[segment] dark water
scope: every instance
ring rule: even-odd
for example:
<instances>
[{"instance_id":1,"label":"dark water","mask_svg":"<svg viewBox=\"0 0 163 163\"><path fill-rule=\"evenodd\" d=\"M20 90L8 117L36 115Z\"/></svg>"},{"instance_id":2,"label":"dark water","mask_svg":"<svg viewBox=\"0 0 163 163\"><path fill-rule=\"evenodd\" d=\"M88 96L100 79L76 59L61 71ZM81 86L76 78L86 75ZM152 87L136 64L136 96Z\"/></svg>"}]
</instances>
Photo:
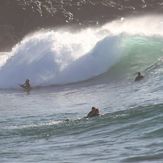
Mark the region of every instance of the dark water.
<instances>
[{"instance_id":1,"label":"dark water","mask_svg":"<svg viewBox=\"0 0 163 163\"><path fill-rule=\"evenodd\" d=\"M147 13L162 13L162 0L119 0L115 1L111 0L66 0L1 0L0 5L0 51L6 51L10 50L12 46L22 39L25 35L33 31L37 30L41 28L54 27L77 24L77 28L81 28L85 26L91 25L93 26L113 20L118 18L130 16L135 15L141 15Z\"/></svg>"}]
</instances>

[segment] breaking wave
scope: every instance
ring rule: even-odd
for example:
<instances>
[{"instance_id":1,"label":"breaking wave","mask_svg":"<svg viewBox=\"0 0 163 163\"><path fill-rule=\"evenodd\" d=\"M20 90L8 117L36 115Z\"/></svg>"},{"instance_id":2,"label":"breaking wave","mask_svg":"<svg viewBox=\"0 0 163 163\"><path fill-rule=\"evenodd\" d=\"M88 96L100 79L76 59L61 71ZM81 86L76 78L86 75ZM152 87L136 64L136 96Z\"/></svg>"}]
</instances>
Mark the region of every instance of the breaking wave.
<instances>
[{"instance_id":1,"label":"breaking wave","mask_svg":"<svg viewBox=\"0 0 163 163\"><path fill-rule=\"evenodd\" d=\"M162 20L161 16L153 17L155 16L143 16L145 17L131 18L117 20L100 27L83 29L83 30L73 32L67 29L59 29L38 31L24 38L21 42L17 44L9 54L5 55L5 58L1 57L0 68L0 88L16 88L18 84L23 82L28 77L31 81L33 86L43 86L63 84L78 82L90 79L106 72L110 72L118 75L121 74L128 74L139 71L143 71L160 60L162 56L163 49L162 48L163 39L162 34ZM147 30L147 24L151 26Z\"/></svg>"}]
</instances>

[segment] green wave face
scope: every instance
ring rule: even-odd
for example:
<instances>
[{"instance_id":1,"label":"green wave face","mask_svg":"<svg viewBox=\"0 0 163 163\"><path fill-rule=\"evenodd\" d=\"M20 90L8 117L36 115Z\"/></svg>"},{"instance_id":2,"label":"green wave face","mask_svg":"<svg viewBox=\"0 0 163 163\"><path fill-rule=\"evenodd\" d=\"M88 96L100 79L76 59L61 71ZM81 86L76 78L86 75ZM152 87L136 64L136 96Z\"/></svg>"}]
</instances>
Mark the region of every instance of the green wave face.
<instances>
[{"instance_id":1,"label":"green wave face","mask_svg":"<svg viewBox=\"0 0 163 163\"><path fill-rule=\"evenodd\" d=\"M161 37L156 36L152 37L137 35L131 36L125 35L123 36L122 37L121 47L122 51L122 56L123 56L120 61L109 70L109 73L120 74L124 75L129 75L135 73L139 71L144 72L151 66L159 62L159 60L163 55L163 38Z\"/></svg>"}]
</instances>

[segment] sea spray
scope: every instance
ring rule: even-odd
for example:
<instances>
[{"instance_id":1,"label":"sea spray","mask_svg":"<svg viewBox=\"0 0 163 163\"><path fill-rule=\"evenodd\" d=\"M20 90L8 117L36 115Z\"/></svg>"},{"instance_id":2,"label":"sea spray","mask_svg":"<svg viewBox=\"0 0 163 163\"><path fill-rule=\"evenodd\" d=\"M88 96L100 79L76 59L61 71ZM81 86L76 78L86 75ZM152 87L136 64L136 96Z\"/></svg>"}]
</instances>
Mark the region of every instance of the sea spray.
<instances>
[{"instance_id":1,"label":"sea spray","mask_svg":"<svg viewBox=\"0 0 163 163\"><path fill-rule=\"evenodd\" d=\"M0 82L0 88L7 87L15 87L19 82L23 82L26 78L30 78L34 85L38 85L48 83L48 81L58 76L65 67L70 64L76 59L85 54L94 46L98 39L96 37L98 36L94 33L91 33L89 29L80 33L75 34L65 31L41 31L27 37L14 47L11 53L9 53L9 58L2 66L0 70L1 79ZM11 76L15 77L10 81ZM50 84L55 84L54 82Z\"/></svg>"},{"instance_id":2,"label":"sea spray","mask_svg":"<svg viewBox=\"0 0 163 163\"><path fill-rule=\"evenodd\" d=\"M2 78L0 80L0 87L3 88L15 87L18 83L22 82L27 78L31 79L33 85L36 86L41 85L62 84L74 82L88 79L100 74L106 71L112 64L111 58L118 58L114 55L115 51L115 45L118 39L112 39L115 37L108 37L103 33L101 34L97 29L93 30L87 29L75 34L68 32L54 31L50 31L38 32L26 38L16 46L13 50L9 55L9 59L3 64L0 70L0 74ZM13 77L12 82L10 79L12 75ZM88 70L91 68L92 66L92 70ZM108 56L110 58L108 61Z\"/></svg>"},{"instance_id":3,"label":"sea spray","mask_svg":"<svg viewBox=\"0 0 163 163\"><path fill-rule=\"evenodd\" d=\"M161 16L159 16L156 18L152 24L153 16L143 16L145 17L129 18L120 19L104 25L100 27L92 28L91 27L72 33L72 30L65 29L45 30L36 32L26 37L19 43L18 43L3 61L1 61L0 76L0 88L15 88L27 78L31 80L33 86L43 86L63 84L87 80L106 72L112 72L117 75L121 74L132 71L132 72L146 69L149 65L157 61L162 55L162 35L161 28L163 25ZM147 24L150 23L150 28L147 29ZM139 28L135 24L140 24ZM125 69L125 72L121 71Z\"/></svg>"}]
</instances>

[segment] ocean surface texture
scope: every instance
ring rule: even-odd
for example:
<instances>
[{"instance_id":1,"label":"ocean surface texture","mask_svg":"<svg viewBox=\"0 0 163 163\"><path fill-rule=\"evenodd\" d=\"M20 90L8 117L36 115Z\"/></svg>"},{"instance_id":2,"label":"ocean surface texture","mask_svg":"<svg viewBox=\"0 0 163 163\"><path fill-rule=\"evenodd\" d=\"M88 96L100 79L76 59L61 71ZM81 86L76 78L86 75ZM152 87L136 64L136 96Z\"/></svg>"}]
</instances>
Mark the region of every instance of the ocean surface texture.
<instances>
[{"instance_id":1,"label":"ocean surface texture","mask_svg":"<svg viewBox=\"0 0 163 163\"><path fill-rule=\"evenodd\" d=\"M3 44L0 45L1 52L0 53L0 163L96 163L163 163L163 157L163 39L163 16L161 12L163 4L161 0L139 0L124 0L120 1L103 0L99 1L95 0L61 0L63 1L49 0L44 1L38 0L2 0L0 3L0 12L7 15L0 15L0 40ZM99 117L85 118L90 110L92 106L98 107L101 114ZM26 92L19 87L28 78L33 89L29 92ZM134 81L138 71L144 75L144 79L138 82ZM24 25L19 22L20 20L24 20ZM7 41L3 38L13 38Z\"/></svg>"}]
</instances>

